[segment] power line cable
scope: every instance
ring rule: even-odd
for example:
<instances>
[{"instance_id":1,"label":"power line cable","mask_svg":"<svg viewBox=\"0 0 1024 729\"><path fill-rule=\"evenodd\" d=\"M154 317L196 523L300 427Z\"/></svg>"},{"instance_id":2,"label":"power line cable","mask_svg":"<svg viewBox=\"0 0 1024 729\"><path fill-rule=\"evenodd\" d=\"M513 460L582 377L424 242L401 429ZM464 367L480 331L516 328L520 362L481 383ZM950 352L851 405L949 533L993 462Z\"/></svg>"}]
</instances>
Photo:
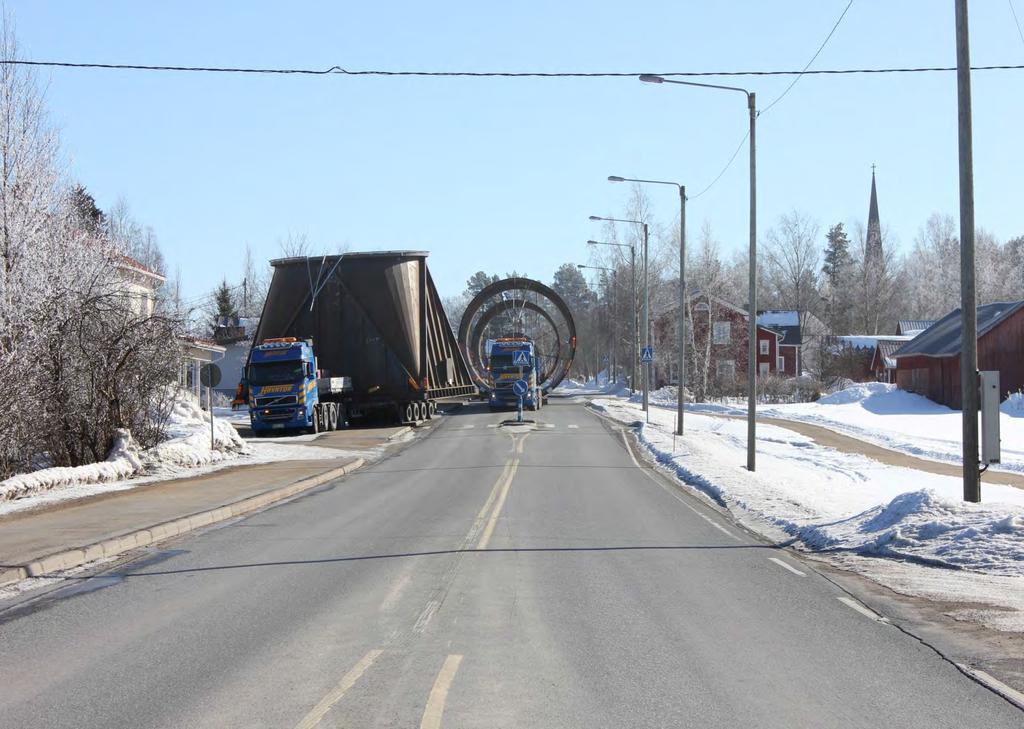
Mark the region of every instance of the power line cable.
<instances>
[{"instance_id":1,"label":"power line cable","mask_svg":"<svg viewBox=\"0 0 1024 729\"><path fill-rule=\"evenodd\" d=\"M1022 32L1021 28L1012 0L1008 0L1009 7L1013 16L1016 27L1018 31L1018 34L1021 40L1022 44L1024 44L1024 32Z\"/></svg>"},{"instance_id":2,"label":"power line cable","mask_svg":"<svg viewBox=\"0 0 1024 729\"><path fill-rule=\"evenodd\" d=\"M651 72L548 72L472 71L350 70L335 66L324 69L173 66L134 64L95 63L10 59L0 61L0 65L14 65L62 68L151 71L284 75L304 75L323 76L328 75L398 77L486 78L632 78ZM665 77L750 77L828 75L899 74L933 72L952 72L958 69L954 66L927 66L921 67L867 68L802 70L682 71L651 74ZM1023 70L1024 64L998 64L971 67L971 71L1010 70Z\"/></svg>"},{"instance_id":3,"label":"power line cable","mask_svg":"<svg viewBox=\"0 0 1024 729\"><path fill-rule=\"evenodd\" d=\"M774 106L786 96L789 92L807 72L809 68L814 62L828 43L843 20L848 11L853 4L853 0L849 0L847 5L820 46L804 67L799 75L795 77L782 93L771 102L765 108L758 112L758 116L765 114Z\"/></svg>"},{"instance_id":4,"label":"power line cable","mask_svg":"<svg viewBox=\"0 0 1024 729\"><path fill-rule=\"evenodd\" d=\"M803 76L809 73L809 69L833 36L853 3L854 0L850 0L821 44L799 74L791 82L781 94L772 101L763 109L756 113L758 117L767 112L783 99ZM708 185L695 195L688 197L688 199L695 199L712 189L728 170L748 140L750 132L748 128L736 149L720 172Z\"/></svg>"}]
</instances>

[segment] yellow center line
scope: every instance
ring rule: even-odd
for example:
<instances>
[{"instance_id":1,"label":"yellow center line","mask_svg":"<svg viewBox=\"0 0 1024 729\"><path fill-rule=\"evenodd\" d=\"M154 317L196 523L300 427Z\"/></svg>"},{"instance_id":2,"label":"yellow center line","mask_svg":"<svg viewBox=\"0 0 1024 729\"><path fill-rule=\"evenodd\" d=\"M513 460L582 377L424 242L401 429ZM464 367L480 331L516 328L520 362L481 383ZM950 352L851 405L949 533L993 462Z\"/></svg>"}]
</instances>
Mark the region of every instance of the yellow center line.
<instances>
[{"instance_id":1,"label":"yellow center line","mask_svg":"<svg viewBox=\"0 0 1024 729\"><path fill-rule=\"evenodd\" d=\"M426 705L419 729L440 729L442 717L448 693L463 657L462 655L448 655L434 683Z\"/></svg>"},{"instance_id":2,"label":"yellow center line","mask_svg":"<svg viewBox=\"0 0 1024 729\"><path fill-rule=\"evenodd\" d=\"M381 650L371 650L354 666L349 670L337 685L296 725L296 729L314 729L334 705L343 698L347 691L351 689L363 674L373 663L382 652Z\"/></svg>"},{"instance_id":3,"label":"yellow center line","mask_svg":"<svg viewBox=\"0 0 1024 729\"><path fill-rule=\"evenodd\" d=\"M487 548L506 498L520 461L516 459L511 462L511 467L508 471L503 483L501 485L501 490L496 503L481 537L477 545L477 550L482 550Z\"/></svg>"}]
</instances>

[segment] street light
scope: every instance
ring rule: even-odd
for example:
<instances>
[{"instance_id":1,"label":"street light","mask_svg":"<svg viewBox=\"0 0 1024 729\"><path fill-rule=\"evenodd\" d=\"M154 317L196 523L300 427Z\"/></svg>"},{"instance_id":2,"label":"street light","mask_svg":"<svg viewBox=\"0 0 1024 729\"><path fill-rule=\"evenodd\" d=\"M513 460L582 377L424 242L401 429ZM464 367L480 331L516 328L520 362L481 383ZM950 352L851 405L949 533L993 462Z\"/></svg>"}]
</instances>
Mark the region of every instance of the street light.
<instances>
[{"instance_id":1,"label":"street light","mask_svg":"<svg viewBox=\"0 0 1024 729\"><path fill-rule=\"evenodd\" d=\"M617 334L615 314L616 310L616 284L617 273L616 269L605 267L580 264L576 264L578 269L582 269L599 270L611 274L612 281L611 292L612 297L610 323L610 336L611 342L610 351L610 358L606 357L609 361L606 363L610 369L611 377L612 381L617 383L617 357L616 352ZM588 241L588 243L598 243L595 241Z\"/></svg>"},{"instance_id":2,"label":"street light","mask_svg":"<svg viewBox=\"0 0 1024 729\"><path fill-rule=\"evenodd\" d=\"M648 250L649 228L645 221L596 216L590 216L590 220L635 224L642 226L643 234L644 317L645 347L650 347L649 291L648 260ZM650 387L649 366L644 368L642 409L646 412L649 407L649 393ZM635 361L634 363L634 379L635 377ZM634 351L634 358L638 354ZM636 335L633 340L636 341Z\"/></svg>"},{"instance_id":3,"label":"street light","mask_svg":"<svg viewBox=\"0 0 1024 729\"><path fill-rule=\"evenodd\" d=\"M650 74L639 75L640 82L662 84L666 83L739 92L746 96L749 116L749 242L748 363L748 406L747 429L747 468L751 471L755 471L756 405L756 347L757 343L756 330L756 184L756 102L754 93L739 87L727 86L676 80Z\"/></svg>"},{"instance_id":4,"label":"street light","mask_svg":"<svg viewBox=\"0 0 1024 729\"><path fill-rule=\"evenodd\" d=\"M630 393L633 394L635 390L637 359L637 349L639 341L638 334L638 325L639 314L637 308L637 283L635 261L635 248L632 244L628 244L588 240L587 245L606 245L626 248L630 248L630 260L632 283L633 335L632 344L633 353L630 359ZM607 219L596 216L590 216L590 220L599 221Z\"/></svg>"},{"instance_id":5,"label":"street light","mask_svg":"<svg viewBox=\"0 0 1024 729\"><path fill-rule=\"evenodd\" d=\"M686 199L685 186L674 182L620 177L622 176L608 176L608 182L631 182L643 184L670 185L678 188L680 203L680 241L679 245L680 277L678 337L678 363L679 383L677 389L677 421L676 434L681 436L684 432L684 420L686 364L685 318L686 288L685 270L686 260L686 244L685 229Z\"/></svg>"}]
</instances>

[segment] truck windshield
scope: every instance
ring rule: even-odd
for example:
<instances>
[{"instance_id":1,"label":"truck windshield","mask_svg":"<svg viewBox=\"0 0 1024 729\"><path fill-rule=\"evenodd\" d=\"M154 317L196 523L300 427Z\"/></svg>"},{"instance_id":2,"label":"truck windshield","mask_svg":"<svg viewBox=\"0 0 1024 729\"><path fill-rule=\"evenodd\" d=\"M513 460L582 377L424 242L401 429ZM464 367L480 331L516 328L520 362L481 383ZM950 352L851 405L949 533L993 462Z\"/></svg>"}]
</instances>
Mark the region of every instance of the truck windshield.
<instances>
[{"instance_id":1,"label":"truck windshield","mask_svg":"<svg viewBox=\"0 0 1024 729\"><path fill-rule=\"evenodd\" d=\"M248 375L248 384L259 386L288 383L299 381L304 378L304 370L302 361L288 361L284 362L265 363L250 365Z\"/></svg>"},{"instance_id":2,"label":"truck windshield","mask_svg":"<svg viewBox=\"0 0 1024 729\"><path fill-rule=\"evenodd\" d=\"M509 354L503 354L493 355L490 359L490 365L492 369L502 369L513 366L513 356L510 352Z\"/></svg>"}]
</instances>

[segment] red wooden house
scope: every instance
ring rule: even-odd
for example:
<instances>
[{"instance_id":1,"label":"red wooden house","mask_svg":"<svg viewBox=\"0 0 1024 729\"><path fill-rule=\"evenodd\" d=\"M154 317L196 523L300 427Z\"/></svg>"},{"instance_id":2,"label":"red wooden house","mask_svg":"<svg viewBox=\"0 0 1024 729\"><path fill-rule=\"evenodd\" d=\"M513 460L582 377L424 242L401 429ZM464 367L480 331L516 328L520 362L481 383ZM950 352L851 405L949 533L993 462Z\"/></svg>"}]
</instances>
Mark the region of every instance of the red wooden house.
<instances>
[{"instance_id":1,"label":"red wooden house","mask_svg":"<svg viewBox=\"0 0 1024 729\"><path fill-rule=\"evenodd\" d=\"M902 345L893 355L896 362L896 383L902 389L921 394L934 401L959 409L962 404L960 371L961 333L961 313L959 309L951 312L912 340ZM1001 397L1024 388L1024 301L980 305L977 310L978 354L979 369L1000 371Z\"/></svg>"}]
</instances>

